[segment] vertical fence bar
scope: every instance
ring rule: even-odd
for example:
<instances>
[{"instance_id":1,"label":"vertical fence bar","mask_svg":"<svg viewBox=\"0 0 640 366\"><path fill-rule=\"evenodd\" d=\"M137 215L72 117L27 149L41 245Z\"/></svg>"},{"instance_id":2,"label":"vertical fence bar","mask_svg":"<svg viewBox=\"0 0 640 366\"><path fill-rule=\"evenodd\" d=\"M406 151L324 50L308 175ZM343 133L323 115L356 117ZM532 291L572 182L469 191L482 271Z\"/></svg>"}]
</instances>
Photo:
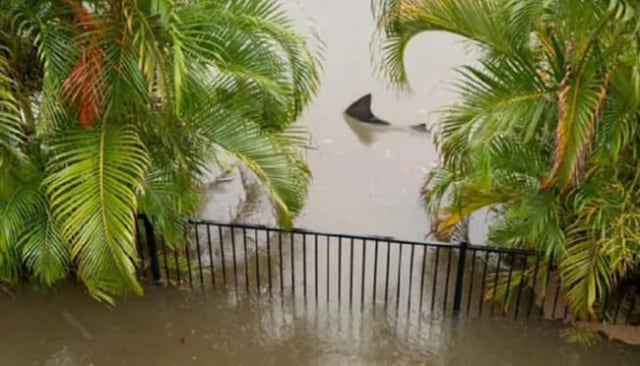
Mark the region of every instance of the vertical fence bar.
<instances>
[{"instance_id":1,"label":"vertical fence bar","mask_svg":"<svg viewBox=\"0 0 640 366\"><path fill-rule=\"evenodd\" d=\"M515 264L515 254L511 254L510 257L509 269L507 281L507 285L505 297L503 306L502 309L503 316L506 315L506 314L508 303L509 296L510 294L512 277L514 264Z\"/></svg>"},{"instance_id":2,"label":"vertical fence bar","mask_svg":"<svg viewBox=\"0 0 640 366\"><path fill-rule=\"evenodd\" d=\"M411 305L411 297L413 281L413 274L414 260L415 248L415 244L412 244L411 247L410 261L409 272L408 294L407 308L407 312L410 313Z\"/></svg>"},{"instance_id":3,"label":"vertical fence bar","mask_svg":"<svg viewBox=\"0 0 640 366\"><path fill-rule=\"evenodd\" d=\"M295 298L295 258L294 239L294 234L292 231L290 234L290 251L291 257L290 255L291 261L291 273L292 293L294 300Z\"/></svg>"},{"instance_id":4,"label":"vertical fence bar","mask_svg":"<svg viewBox=\"0 0 640 366\"><path fill-rule=\"evenodd\" d=\"M354 266L354 240L352 237L350 240L350 265L349 288L350 286L349 293L349 304L350 308L352 307L353 299L353 288Z\"/></svg>"},{"instance_id":5,"label":"vertical fence bar","mask_svg":"<svg viewBox=\"0 0 640 366\"><path fill-rule=\"evenodd\" d=\"M256 291L259 296L261 292L260 270L259 259L260 259L259 252L259 238L258 229L254 229L255 240L254 245L255 243L255 253L256 277Z\"/></svg>"},{"instance_id":6,"label":"vertical fence bar","mask_svg":"<svg viewBox=\"0 0 640 366\"><path fill-rule=\"evenodd\" d=\"M377 300L376 297L377 286L378 262L378 258L379 240L375 239L374 250L374 265L373 276L372 293L373 307L375 308Z\"/></svg>"},{"instance_id":7,"label":"vertical fence bar","mask_svg":"<svg viewBox=\"0 0 640 366\"><path fill-rule=\"evenodd\" d=\"M390 250L391 244L388 240L387 243L386 263L385 272L385 296L384 298L385 310L387 309L388 299L389 280L390 266Z\"/></svg>"},{"instance_id":8,"label":"vertical fence bar","mask_svg":"<svg viewBox=\"0 0 640 366\"><path fill-rule=\"evenodd\" d=\"M186 259L187 265L187 272L190 286L193 287L193 282L191 266L191 262L189 248L189 241L187 235L187 230L185 229L184 235L185 245L185 249L184 251Z\"/></svg>"},{"instance_id":9,"label":"vertical fence bar","mask_svg":"<svg viewBox=\"0 0 640 366\"><path fill-rule=\"evenodd\" d=\"M457 272L454 293L454 299L453 310L455 316L459 315L461 307L462 301L462 294L464 282L464 277L468 244L468 243L464 241L459 244L459 255L457 267Z\"/></svg>"},{"instance_id":10,"label":"vertical fence bar","mask_svg":"<svg viewBox=\"0 0 640 366\"><path fill-rule=\"evenodd\" d=\"M330 240L331 238L328 234L325 238L326 246L326 299L328 305L330 301Z\"/></svg>"},{"instance_id":11,"label":"vertical fence bar","mask_svg":"<svg viewBox=\"0 0 640 366\"><path fill-rule=\"evenodd\" d=\"M536 289L539 270L540 258L541 258L540 254L536 254L536 262L534 270L533 280L532 287L533 291L527 312L527 319L529 319L531 315L532 309L535 302L536 296ZM541 305L544 306L544 303Z\"/></svg>"},{"instance_id":12,"label":"vertical fence bar","mask_svg":"<svg viewBox=\"0 0 640 366\"><path fill-rule=\"evenodd\" d=\"M365 277L366 255L366 250L367 244L366 240L362 240L362 261L361 282L361 310L365 309L364 308L365 288Z\"/></svg>"},{"instance_id":13,"label":"vertical fence bar","mask_svg":"<svg viewBox=\"0 0 640 366\"><path fill-rule=\"evenodd\" d=\"M210 229L210 225L208 224L206 225L207 233L207 240L209 255L209 267L211 274L212 285L214 289L216 285L215 275L214 260L214 256L212 248L212 243Z\"/></svg>"},{"instance_id":14,"label":"vertical fence bar","mask_svg":"<svg viewBox=\"0 0 640 366\"><path fill-rule=\"evenodd\" d=\"M303 294L305 302L306 302L307 298L307 264L306 266L307 260L307 252L306 248L307 244L306 237L307 235L303 233L302 235L303 237Z\"/></svg>"},{"instance_id":15,"label":"vertical fence bar","mask_svg":"<svg viewBox=\"0 0 640 366\"><path fill-rule=\"evenodd\" d=\"M282 232L278 231L279 257L279 266L280 288L281 298L283 298L284 294L284 285L283 264L283 259L282 238Z\"/></svg>"},{"instance_id":16,"label":"vertical fence bar","mask_svg":"<svg viewBox=\"0 0 640 366\"><path fill-rule=\"evenodd\" d=\"M175 266L176 276L178 284L180 284L182 283L180 266L179 257L177 248L176 247L173 251L173 255Z\"/></svg>"},{"instance_id":17,"label":"vertical fence bar","mask_svg":"<svg viewBox=\"0 0 640 366\"><path fill-rule=\"evenodd\" d=\"M515 310L514 319L517 319L519 312L521 295L522 295L525 272L526 268L524 268L521 275L516 302ZM524 260L526 264L527 261L527 257L528 256L524 255Z\"/></svg>"},{"instance_id":18,"label":"vertical fence bar","mask_svg":"<svg viewBox=\"0 0 640 366\"><path fill-rule=\"evenodd\" d=\"M204 287L204 278L202 266L201 252L200 247L199 234L198 225L196 224L195 223L194 228L195 232L196 246L198 265L199 277L201 285L201 287Z\"/></svg>"},{"instance_id":19,"label":"vertical fence bar","mask_svg":"<svg viewBox=\"0 0 640 366\"><path fill-rule=\"evenodd\" d=\"M233 264L234 284L235 290L237 293L238 289L237 270L237 259L236 250L235 233L235 229L232 227L230 227L232 249L232 251L233 257L232 255Z\"/></svg>"},{"instance_id":20,"label":"vertical fence bar","mask_svg":"<svg viewBox=\"0 0 640 366\"><path fill-rule=\"evenodd\" d=\"M159 266L158 254L157 249L154 230L152 225L150 221L147 216L143 216L143 222L149 255L149 259L151 270L152 275L152 279L154 283L159 283L161 280L161 274Z\"/></svg>"},{"instance_id":21,"label":"vertical fence bar","mask_svg":"<svg viewBox=\"0 0 640 366\"><path fill-rule=\"evenodd\" d=\"M224 252L224 237L221 226L218 226L218 232L219 242L221 254L221 265L222 267L223 285L225 289L227 285L226 269L226 265L225 262L226 260Z\"/></svg>"},{"instance_id":22,"label":"vertical fence bar","mask_svg":"<svg viewBox=\"0 0 640 366\"><path fill-rule=\"evenodd\" d=\"M341 301L341 292L342 272L342 237L339 236L338 239L338 305L340 305Z\"/></svg>"},{"instance_id":23,"label":"vertical fence bar","mask_svg":"<svg viewBox=\"0 0 640 366\"><path fill-rule=\"evenodd\" d=\"M396 243L399 247L399 254L398 265L397 278L396 299L396 312L398 311L400 299L401 280L402 258L403 247L402 243Z\"/></svg>"},{"instance_id":24,"label":"vertical fence bar","mask_svg":"<svg viewBox=\"0 0 640 366\"><path fill-rule=\"evenodd\" d=\"M554 260L553 254L552 254L549 259L547 269L547 273L545 281L543 295L541 299L540 316L543 317L546 303L546 296L549 289L550 278L552 273L552 269Z\"/></svg>"},{"instance_id":25,"label":"vertical fence bar","mask_svg":"<svg viewBox=\"0 0 640 366\"><path fill-rule=\"evenodd\" d=\"M493 317L495 308L497 289L499 281L501 265L502 253L498 251L498 260L495 272L494 285L492 295L491 314Z\"/></svg>"},{"instance_id":26,"label":"vertical fence bar","mask_svg":"<svg viewBox=\"0 0 640 366\"><path fill-rule=\"evenodd\" d=\"M484 262L483 274L482 279L480 296L479 307L479 316L483 315L482 314L484 303L484 299L486 287L487 276L488 272L489 252L490 251L485 251Z\"/></svg>"},{"instance_id":27,"label":"vertical fence bar","mask_svg":"<svg viewBox=\"0 0 640 366\"><path fill-rule=\"evenodd\" d=\"M556 287L555 298L554 298L552 314L552 320L555 320L556 316L556 309L557 307L560 294L560 290L561 286L559 281L558 284Z\"/></svg>"},{"instance_id":28,"label":"vertical fence bar","mask_svg":"<svg viewBox=\"0 0 640 366\"><path fill-rule=\"evenodd\" d=\"M436 252L434 274L432 287L431 306L431 312L433 312L435 308L436 291L437 285L438 271L439 259L440 251L440 247L436 247Z\"/></svg>"},{"instance_id":29,"label":"vertical fence bar","mask_svg":"<svg viewBox=\"0 0 640 366\"><path fill-rule=\"evenodd\" d=\"M473 295L473 287L475 275L475 270L477 258L477 250L473 250L473 253L471 261L472 265L471 266L471 273L469 279L468 296L467 303L467 307L466 312L468 316L470 313Z\"/></svg>"},{"instance_id":30,"label":"vertical fence bar","mask_svg":"<svg viewBox=\"0 0 640 366\"><path fill-rule=\"evenodd\" d=\"M248 294L249 292L250 285L249 280L249 266L247 248L247 235L246 228L242 228L243 252L244 261L245 275L245 287Z\"/></svg>"},{"instance_id":31,"label":"vertical fence bar","mask_svg":"<svg viewBox=\"0 0 640 366\"><path fill-rule=\"evenodd\" d=\"M266 232L267 255L267 260L268 280L268 284L270 298L272 295L272 280L271 249L271 233L268 229Z\"/></svg>"},{"instance_id":32,"label":"vertical fence bar","mask_svg":"<svg viewBox=\"0 0 640 366\"><path fill-rule=\"evenodd\" d=\"M425 272L427 261L426 263L428 248L429 247L425 246L423 248L422 266L421 273L420 288L419 309L420 313L422 310L423 302L424 286L425 276Z\"/></svg>"},{"instance_id":33,"label":"vertical fence bar","mask_svg":"<svg viewBox=\"0 0 640 366\"><path fill-rule=\"evenodd\" d=\"M452 255L452 248L448 248L447 265L447 271L445 283L445 290L443 302L443 313L446 313L447 309L447 304L449 289L451 267Z\"/></svg>"},{"instance_id":34,"label":"vertical fence bar","mask_svg":"<svg viewBox=\"0 0 640 366\"><path fill-rule=\"evenodd\" d=\"M318 303L319 292L318 288L319 284L318 279L318 233L314 234L314 272L315 270L314 277L315 285L314 289L315 293L315 298L316 306Z\"/></svg>"}]
</instances>

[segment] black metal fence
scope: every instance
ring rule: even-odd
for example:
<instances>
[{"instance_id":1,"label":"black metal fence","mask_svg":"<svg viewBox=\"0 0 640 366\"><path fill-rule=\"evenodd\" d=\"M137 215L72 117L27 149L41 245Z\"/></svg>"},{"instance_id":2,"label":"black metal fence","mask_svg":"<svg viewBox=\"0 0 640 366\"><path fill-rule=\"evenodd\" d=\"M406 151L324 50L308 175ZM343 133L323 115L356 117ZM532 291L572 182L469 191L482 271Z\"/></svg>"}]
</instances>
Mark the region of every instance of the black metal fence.
<instances>
[{"instance_id":1,"label":"black metal fence","mask_svg":"<svg viewBox=\"0 0 640 366\"><path fill-rule=\"evenodd\" d=\"M452 244L404 241L391 238L312 232L298 229L290 231L257 225L231 224L200 220L186 222L186 245L172 246L156 234L148 221L142 218L139 227L140 275L162 284L231 291L238 296L244 295L288 298L318 304L334 304L338 307L380 308L424 314L441 314L452 313L473 316L497 316L517 318L543 317L549 319L566 319L570 316L559 287L559 282L553 262L540 252L471 245L466 243ZM630 283L620 296L608 298L601 306L600 313L611 323L637 323L638 283Z\"/></svg>"}]
</instances>

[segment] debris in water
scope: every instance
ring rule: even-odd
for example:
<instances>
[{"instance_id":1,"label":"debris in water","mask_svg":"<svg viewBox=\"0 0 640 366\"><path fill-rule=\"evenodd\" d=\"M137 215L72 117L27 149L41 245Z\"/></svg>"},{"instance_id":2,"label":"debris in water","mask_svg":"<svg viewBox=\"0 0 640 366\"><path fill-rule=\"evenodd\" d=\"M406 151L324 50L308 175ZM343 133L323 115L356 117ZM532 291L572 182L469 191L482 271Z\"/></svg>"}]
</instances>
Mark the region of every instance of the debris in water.
<instances>
[{"instance_id":1,"label":"debris in water","mask_svg":"<svg viewBox=\"0 0 640 366\"><path fill-rule=\"evenodd\" d=\"M234 171L230 169L225 171L222 174L217 177L216 177L215 181L216 183L225 182L229 182L233 180L234 176Z\"/></svg>"},{"instance_id":2,"label":"debris in water","mask_svg":"<svg viewBox=\"0 0 640 366\"><path fill-rule=\"evenodd\" d=\"M92 340L93 339L92 335L76 318L72 316L72 314L67 311L65 311L61 314L67 323L81 333L84 338L88 340Z\"/></svg>"},{"instance_id":3,"label":"debris in water","mask_svg":"<svg viewBox=\"0 0 640 366\"><path fill-rule=\"evenodd\" d=\"M425 133L431 133L432 129L432 127L427 125L426 123L421 123L419 124L418 124L410 126L411 129L418 132Z\"/></svg>"}]
</instances>

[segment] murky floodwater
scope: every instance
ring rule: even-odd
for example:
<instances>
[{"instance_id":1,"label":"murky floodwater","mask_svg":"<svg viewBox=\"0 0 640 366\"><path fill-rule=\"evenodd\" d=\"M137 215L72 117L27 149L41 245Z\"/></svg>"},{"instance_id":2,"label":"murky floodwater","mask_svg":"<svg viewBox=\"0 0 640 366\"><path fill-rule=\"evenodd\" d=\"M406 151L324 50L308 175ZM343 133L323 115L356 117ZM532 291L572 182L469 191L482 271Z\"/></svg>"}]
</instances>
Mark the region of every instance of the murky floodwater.
<instances>
[{"instance_id":1,"label":"murky floodwater","mask_svg":"<svg viewBox=\"0 0 640 366\"><path fill-rule=\"evenodd\" d=\"M560 336L561 330L557 325L539 322L529 323L487 319L454 320L411 313L338 308L332 304L295 302L262 296L230 296L223 292L150 289L145 297L122 301L115 309L109 309L91 300L77 288L59 288L55 293L30 291L18 294L16 299L0 298L0 364L59 366L94 365L116 366L133 365L382 365L546 365L636 365L640 357L640 350L606 342L589 349L567 343ZM422 240L428 231L427 220L417 195L424 174L437 158L429 136L400 132L374 134L372 144L363 145L343 119L342 112L347 105L367 92L373 93L375 114L398 125L435 122L437 109L454 101L454 94L447 92L446 82L454 75L451 68L465 60L463 44L445 34L428 35L412 44L406 56L415 94L398 96L373 78L370 62L369 43L373 29L368 0L304 0L301 5L304 12L315 19L315 26L327 47L322 92L304 118L313 133L316 150L309 151L308 156L314 175L308 205L298 221L299 226L327 231L376 234ZM231 182L210 196L218 202L205 208L204 216L217 217L237 206L238 183ZM475 222L476 241L480 241L482 222ZM245 213L238 215L251 222L255 217Z\"/></svg>"},{"instance_id":2,"label":"murky floodwater","mask_svg":"<svg viewBox=\"0 0 640 366\"><path fill-rule=\"evenodd\" d=\"M96 365L154 365L163 366L202 365L358 365L507 366L561 365L565 366L636 365L640 353L611 343L604 343L589 349L566 343L560 336L557 326L542 323L535 325L487 319L462 321L427 319L407 321L403 316L386 315L382 312L361 314L359 310L328 311L322 306L295 304L279 301L259 301L254 298L234 302L222 297L170 290L150 290L144 299L133 299L122 302L116 309L108 309L92 301L78 291L67 289L57 294L34 294L20 297L19 301L0 300L3 317L0 350L3 365L36 365L55 366Z\"/></svg>"}]
</instances>

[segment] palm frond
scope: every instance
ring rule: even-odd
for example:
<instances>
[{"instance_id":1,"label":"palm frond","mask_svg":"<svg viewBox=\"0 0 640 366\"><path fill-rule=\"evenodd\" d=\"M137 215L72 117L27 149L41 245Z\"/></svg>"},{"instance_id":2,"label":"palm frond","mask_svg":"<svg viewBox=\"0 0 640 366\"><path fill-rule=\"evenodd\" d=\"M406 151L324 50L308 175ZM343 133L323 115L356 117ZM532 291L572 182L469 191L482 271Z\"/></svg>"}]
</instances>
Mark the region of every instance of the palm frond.
<instances>
[{"instance_id":1,"label":"palm frond","mask_svg":"<svg viewBox=\"0 0 640 366\"><path fill-rule=\"evenodd\" d=\"M0 169L5 164L9 163L10 156L16 158L20 158L22 154L20 147L26 137L24 131L17 101L12 91L13 82L9 77L7 61L4 53L8 51L0 48Z\"/></svg>"},{"instance_id":2,"label":"palm frond","mask_svg":"<svg viewBox=\"0 0 640 366\"><path fill-rule=\"evenodd\" d=\"M566 188L575 179L580 167L584 164L584 158L592 139L597 122L600 118L600 110L606 94L612 73L608 73L604 80L600 80L593 70L587 71L585 67L582 68L583 72L578 75L573 75L573 68L570 59L567 64L564 78L560 86L558 105L558 122L555 134L555 141L554 164L548 182L555 178L561 188Z\"/></svg>"},{"instance_id":3,"label":"palm frond","mask_svg":"<svg viewBox=\"0 0 640 366\"><path fill-rule=\"evenodd\" d=\"M244 0L231 3L211 0L201 2L180 12L181 24L177 26L184 39L183 47L185 54L215 69L218 74L216 85L233 85L235 90L251 97L257 107L262 108L260 116L264 123L270 123L282 128L297 118L318 90L319 84L319 53L313 54L309 49L306 40L295 32L280 4L271 0L265 1ZM209 15L215 14L217 22L209 22Z\"/></svg>"},{"instance_id":4,"label":"palm frond","mask_svg":"<svg viewBox=\"0 0 640 366\"><path fill-rule=\"evenodd\" d=\"M2 178L0 181L0 216L3 218L0 222L0 252L8 251L15 247L20 235L29 224L31 219L38 210L44 204L44 198L40 189L40 185L42 181L42 173L29 160L18 165L11 165L4 167L0 167Z\"/></svg>"},{"instance_id":5,"label":"palm frond","mask_svg":"<svg viewBox=\"0 0 640 366\"><path fill-rule=\"evenodd\" d=\"M46 206L41 206L39 211L34 216L30 218L29 224L19 236L19 240L17 245L27 269L40 281L46 285L50 285L61 279L65 278L68 274L69 268L69 251L65 241L63 239L59 228L57 224Z\"/></svg>"},{"instance_id":6,"label":"palm frond","mask_svg":"<svg viewBox=\"0 0 640 366\"><path fill-rule=\"evenodd\" d=\"M301 209L311 175L298 150L305 136L290 129L319 89L321 46L316 49L294 26L283 5L274 0L124 1L29 1L9 0L0 2L0 44L8 47L0 49L0 210L0 275L13 280L29 276L48 285L74 271L94 297L110 302L118 294L142 291L135 277L134 214L141 212L148 216L169 245L183 245L182 217L195 213L203 197L198 190L208 168L222 150L248 165L265 185L284 225L291 226L292 217Z\"/></svg>"},{"instance_id":7,"label":"palm frond","mask_svg":"<svg viewBox=\"0 0 640 366\"><path fill-rule=\"evenodd\" d=\"M111 296L125 291L142 292L135 275L135 266L137 255L134 243L135 217L137 205L136 194L141 188L148 164L148 157L136 133L130 129L105 127L95 131L69 131L52 142L51 149L50 173L46 180L47 191L54 217L60 224L62 237L70 243L72 260L77 263L79 276L84 281L92 295L104 301L111 301Z\"/></svg>"},{"instance_id":8,"label":"palm frond","mask_svg":"<svg viewBox=\"0 0 640 366\"><path fill-rule=\"evenodd\" d=\"M513 32L510 9L506 1L482 1L466 0L460 1L438 0L373 0L373 7L379 30L377 36L381 44L373 51L382 55L378 68L391 83L401 86L408 86L408 78L404 64L404 55L409 42L419 34L429 31L446 31L460 36L497 55L513 55L527 52L529 32L522 30L518 32ZM523 39L515 39L517 35L523 36ZM520 25L528 23L520 22Z\"/></svg>"},{"instance_id":9,"label":"palm frond","mask_svg":"<svg viewBox=\"0 0 640 366\"><path fill-rule=\"evenodd\" d=\"M210 115L209 122L205 128L206 134L210 141L232 155L252 170L268 192L270 196L282 225L286 227L291 227L293 217L301 210L305 198L310 177L310 171L301 158L294 145L286 143L283 136L273 136L263 133L259 125L248 121L243 121L233 110L209 110Z\"/></svg>"},{"instance_id":10,"label":"palm frond","mask_svg":"<svg viewBox=\"0 0 640 366\"><path fill-rule=\"evenodd\" d=\"M610 272L610 265L607 256L603 255L601 248L598 244L588 240L574 242L568 247L567 254L561 264L562 284L566 292L566 299L574 314L580 319L594 319L596 316L594 308L597 300L607 294L612 286L614 279Z\"/></svg>"}]
</instances>

